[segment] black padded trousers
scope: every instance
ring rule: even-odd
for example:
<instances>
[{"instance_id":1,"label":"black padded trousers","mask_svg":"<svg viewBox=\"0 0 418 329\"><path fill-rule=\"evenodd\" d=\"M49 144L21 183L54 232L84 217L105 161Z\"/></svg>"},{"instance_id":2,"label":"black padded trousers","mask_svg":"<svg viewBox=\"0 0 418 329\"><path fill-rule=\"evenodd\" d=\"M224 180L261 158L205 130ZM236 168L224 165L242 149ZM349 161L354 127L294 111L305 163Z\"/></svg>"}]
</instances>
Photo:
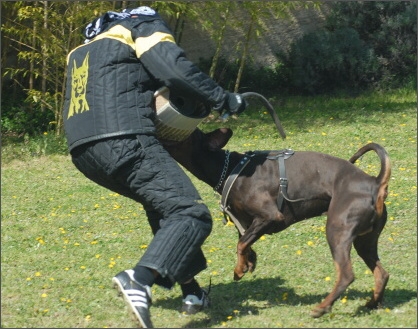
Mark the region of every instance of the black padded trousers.
<instances>
[{"instance_id":1,"label":"black padded trousers","mask_svg":"<svg viewBox=\"0 0 418 329\"><path fill-rule=\"evenodd\" d=\"M108 189L141 203L146 211L154 236L146 251L137 264L156 270L160 275L156 283L170 289L176 282L181 284L187 281L207 267L206 260L201 249L203 243L210 233L212 228L212 219L208 208L204 205L198 192L187 175L154 136L139 135L137 136L126 136L98 141L77 147L71 153L73 163L87 178Z\"/></svg>"}]
</instances>

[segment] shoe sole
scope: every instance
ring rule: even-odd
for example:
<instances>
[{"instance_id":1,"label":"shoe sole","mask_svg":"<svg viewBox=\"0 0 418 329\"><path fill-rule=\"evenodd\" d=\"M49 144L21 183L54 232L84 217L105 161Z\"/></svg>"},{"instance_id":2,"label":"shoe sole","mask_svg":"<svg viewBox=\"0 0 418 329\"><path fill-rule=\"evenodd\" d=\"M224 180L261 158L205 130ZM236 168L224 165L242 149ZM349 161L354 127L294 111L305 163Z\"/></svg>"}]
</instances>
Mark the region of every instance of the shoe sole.
<instances>
[{"instance_id":1,"label":"shoe sole","mask_svg":"<svg viewBox=\"0 0 418 329\"><path fill-rule=\"evenodd\" d=\"M203 310L203 306L197 306L192 305L188 306L183 306L181 312L182 314L187 315L193 315L202 311Z\"/></svg>"},{"instance_id":2,"label":"shoe sole","mask_svg":"<svg viewBox=\"0 0 418 329\"><path fill-rule=\"evenodd\" d=\"M142 329L143 328L151 328L147 326L146 325L142 319L142 318L134 306L132 306L127 296L125 295L124 290L119 280L115 278L112 279L113 284L113 288L117 290L118 294L118 296L122 296L125 302L128 306L129 312L135 321L138 322Z\"/></svg>"}]
</instances>

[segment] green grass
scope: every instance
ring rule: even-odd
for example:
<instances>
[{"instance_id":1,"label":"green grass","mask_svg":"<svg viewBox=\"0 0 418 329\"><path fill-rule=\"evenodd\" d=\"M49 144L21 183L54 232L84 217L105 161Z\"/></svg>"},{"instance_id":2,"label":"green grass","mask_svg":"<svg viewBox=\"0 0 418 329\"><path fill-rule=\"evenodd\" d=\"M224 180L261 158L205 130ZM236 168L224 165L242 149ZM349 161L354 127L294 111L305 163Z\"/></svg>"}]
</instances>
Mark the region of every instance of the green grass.
<instances>
[{"instance_id":1,"label":"green grass","mask_svg":"<svg viewBox=\"0 0 418 329\"><path fill-rule=\"evenodd\" d=\"M257 269L237 283L233 281L237 233L235 227L221 223L223 216L219 208L220 197L200 181L192 178L213 215L215 228L203 246L209 266L197 278L204 287L212 281L212 307L203 313L188 317L177 312L182 302L178 285L171 290L153 287L153 305L151 311L155 327L209 327L250 328L273 327L348 328L417 327L417 170L416 119L418 98L414 91L398 90L392 92L367 94L356 97L299 97L271 100L289 137L284 141L280 139L271 118L256 99L251 99L249 109L236 120L231 118L227 123L207 122L200 127L207 132L222 125L234 129L234 135L226 148L236 151L290 148L297 150L315 150L348 159L361 146L371 141L379 143L387 149L392 163L392 174L387 201L389 219L380 239L379 252L383 265L391 273L383 309L368 311L363 307L373 288L373 276L354 251L352 257L356 280L335 304L331 313L315 320L309 316L309 311L331 291L335 277L334 268L324 232L325 217L320 217L296 224L281 233L265 236L254 244L254 248L258 254ZM3 143L2 154L1 234L2 238L1 266L1 323L4 328L31 327L55 327L124 328L136 326L128 314L124 303L111 288L111 277L121 270L131 268L140 258L150 241L151 234L142 206L93 184L74 168L68 155L56 155L30 151L24 143ZM376 155L370 151L360 162L361 168L374 176L379 170L379 162Z\"/></svg>"}]
</instances>

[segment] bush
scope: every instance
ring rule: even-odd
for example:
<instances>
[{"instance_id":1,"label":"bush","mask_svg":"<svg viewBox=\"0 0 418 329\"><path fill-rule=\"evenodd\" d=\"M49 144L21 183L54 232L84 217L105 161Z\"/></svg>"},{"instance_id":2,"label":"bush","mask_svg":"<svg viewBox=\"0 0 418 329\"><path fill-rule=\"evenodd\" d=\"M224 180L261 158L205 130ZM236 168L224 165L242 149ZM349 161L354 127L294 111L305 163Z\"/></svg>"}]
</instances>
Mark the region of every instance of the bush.
<instances>
[{"instance_id":1,"label":"bush","mask_svg":"<svg viewBox=\"0 0 418 329\"><path fill-rule=\"evenodd\" d=\"M2 90L2 97L1 106L2 110L1 121L1 131L2 135L21 135L28 134L31 136L37 135L50 130L54 120L54 114L49 110L42 111L38 106L28 104L25 100L26 96L23 94L15 96L7 87Z\"/></svg>"},{"instance_id":2,"label":"bush","mask_svg":"<svg viewBox=\"0 0 418 329\"><path fill-rule=\"evenodd\" d=\"M372 1L356 2L336 2L331 5L331 12L327 17L324 29L306 35L292 44L288 53L277 54L279 59L284 62L284 66L279 69L278 74L283 82L282 86L292 93L308 93L313 94L329 92L342 89L351 92L368 88L388 89L398 88L407 85L416 87L417 83L417 55L417 42L416 37L417 27L416 2L407 1L401 2L378 2Z\"/></svg>"},{"instance_id":3,"label":"bush","mask_svg":"<svg viewBox=\"0 0 418 329\"><path fill-rule=\"evenodd\" d=\"M332 31L347 27L355 29L358 33L360 37L368 46L372 48L379 64L375 69L375 74L378 78L375 84L379 87L387 87L396 88L412 82L416 85L417 41L417 5L416 1L370 1L356 2L337 2L333 4L333 9L326 22L326 26L327 30Z\"/></svg>"},{"instance_id":4,"label":"bush","mask_svg":"<svg viewBox=\"0 0 418 329\"><path fill-rule=\"evenodd\" d=\"M374 73L377 63L372 50L367 44L360 39L358 33L354 30L350 28L343 28L332 32L321 30L307 34L292 44L289 52L283 60L284 60L289 83L289 92L299 92L311 94L329 92L338 89L355 89L364 88L371 80L376 79Z\"/></svg>"}]
</instances>

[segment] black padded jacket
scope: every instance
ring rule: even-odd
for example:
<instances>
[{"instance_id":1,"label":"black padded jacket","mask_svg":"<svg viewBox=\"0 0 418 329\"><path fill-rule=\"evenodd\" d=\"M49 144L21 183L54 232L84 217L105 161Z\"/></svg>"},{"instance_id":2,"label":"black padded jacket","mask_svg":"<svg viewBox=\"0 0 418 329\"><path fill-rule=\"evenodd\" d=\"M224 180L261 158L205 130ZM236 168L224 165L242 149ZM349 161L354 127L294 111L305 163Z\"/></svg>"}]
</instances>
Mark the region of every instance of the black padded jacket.
<instances>
[{"instance_id":1,"label":"black padded jacket","mask_svg":"<svg viewBox=\"0 0 418 329\"><path fill-rule=\"evenodd\" d=\"M195 65L187 59L183 50L176 44L169 28L158 14L126 18L109 23L106 29L87 43L79 46L71 51L67 58L67 81L63 115L65 131L70 152L78 145L97 140L117 136L140 134L156 134L155 127L154 91L163 86L167 86L210 107L220 108L226 99L225 91Z\"/></svg>"}]
</instances>

